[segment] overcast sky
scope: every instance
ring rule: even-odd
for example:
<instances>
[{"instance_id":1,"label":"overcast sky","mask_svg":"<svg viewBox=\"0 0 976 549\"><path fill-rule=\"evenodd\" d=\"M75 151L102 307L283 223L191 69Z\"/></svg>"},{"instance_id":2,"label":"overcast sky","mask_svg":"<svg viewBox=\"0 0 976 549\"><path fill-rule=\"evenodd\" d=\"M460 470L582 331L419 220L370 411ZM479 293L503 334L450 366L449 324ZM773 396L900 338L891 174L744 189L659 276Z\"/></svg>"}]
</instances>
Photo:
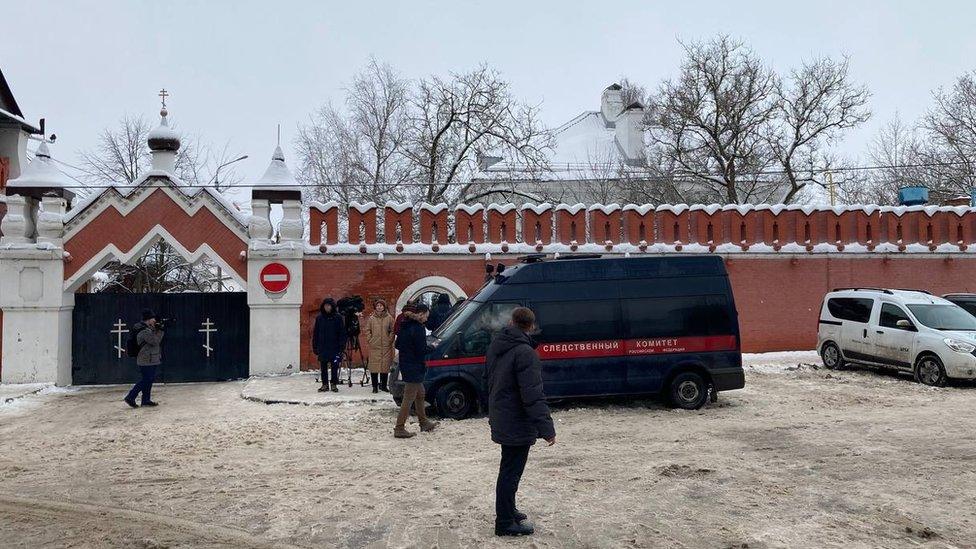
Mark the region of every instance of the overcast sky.
<instances>
[{"instance_id":1,"label":"overcast sky","mask_svg":"<svg viewBox=\"0 0 976 549\"><path fill-rule=\"evenodd\" d=\"M584 110L597 110L602 88L624 75L651 88L676 72L682 54L678 42L727 33L745 40L776 69L783 70L815 55L850 55L854 77L871 88L873 119L842 145L849 157L860 154L879 126L899 112L904 120L914 121L930 103L931 91L976 67L976 3L970 1L888 2L867 1L763 2L540 1L446 2L199 1L88 1L5 1L0 46L0 64L26 117L33 122L42 117L58 138L54 153L60 159L76 164L78 150L93 145L101 128L114 125L125 112L158 119L158 89L168 89L170 114L179 129L249 156L239 172L251 180L263 174L274 148L276 123L282 125L282 140L289 166L296 168L291 145L296 125L323 103L341 101L343 85L374 56L393 65L409 78L467 70L485 61L503 73L523 100L541 105L544 122L555 127Z\"/></svg>"}]
</instances>

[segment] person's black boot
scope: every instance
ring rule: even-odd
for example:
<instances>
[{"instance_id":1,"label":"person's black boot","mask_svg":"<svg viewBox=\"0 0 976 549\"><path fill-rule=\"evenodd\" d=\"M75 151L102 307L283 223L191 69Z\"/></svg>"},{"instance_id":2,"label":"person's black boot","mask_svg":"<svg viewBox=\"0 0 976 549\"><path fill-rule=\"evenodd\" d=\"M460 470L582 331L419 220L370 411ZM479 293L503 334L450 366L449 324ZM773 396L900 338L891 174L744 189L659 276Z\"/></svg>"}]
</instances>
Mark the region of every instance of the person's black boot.
<instances>
[{"instance_id":1,"label":"person's black boot","mask_svg":"<svg viewBox=\"0 0 976 549\"><path fill-rule=\"evenodd\" d=\"M329 388L327 384L323 383L319 389L318 388L318 392L325 392L329 391Z\"/></svg>"},{"instance_id":2,"label":"person's black boot","mask_svg":"<svg viewBox=\"0 0 976 549\"><path fill-rule=\"evenodd\" d=\"M132 408L137 408L139 407L137 403L132 399L128 397L124 398L125 403Z\"/></svg>"},{"instance_id":3,"label":"person's black boot","mask_svg":"<svg viewBox=\"0 0 976 549\"><path fill-rule=\"evenodd\" d=\"M515 521L520 523L528 519L527 515L516 509L514 513L514 515Z\"/></svg>"},{"instance_id":4,"label":"person's black boot","mask_svg":"<svg viewBox=\"0 0 976 549\"><path fill-rule=\"evenodd\" d=\"M331 385L331 391L334 392L339 392L338 385L336 382L332 382Z\"/></svg>"},{"instance_id":5,"label":"person's black boot","mask_svg":"<svg viewBox=\"0 0 976 549\"><path fill-rule=\"evenodd\" d=\"M384 373L379 375L379 381L380 379L379 386L380 390L384 392L390 392L388 386L388 382L389 374Z\"/></svg>"},{"instance_id":6,"label":"person's black boot","mask_svg":"<svg viewBox=\"0 0 976 549\"><path fill-rule=\"evenodd\" d=\"M372 392L375 394L379 392L379 378L377 373L371 373L370 375L372 386Z\"/></svg>"},{"instance_id":7,"label":"person's black boot","mask_svg":"<svg viewBox=\"0 0 976 549\"><path fill-rule=\"evenodd\" d=\"M531 525L520 523L516 521L513 521L507 525L501 525L496 523L495 528L495 536L520 536L531 535L534 533L534 529Z\"/></svg>"}]
</instances>

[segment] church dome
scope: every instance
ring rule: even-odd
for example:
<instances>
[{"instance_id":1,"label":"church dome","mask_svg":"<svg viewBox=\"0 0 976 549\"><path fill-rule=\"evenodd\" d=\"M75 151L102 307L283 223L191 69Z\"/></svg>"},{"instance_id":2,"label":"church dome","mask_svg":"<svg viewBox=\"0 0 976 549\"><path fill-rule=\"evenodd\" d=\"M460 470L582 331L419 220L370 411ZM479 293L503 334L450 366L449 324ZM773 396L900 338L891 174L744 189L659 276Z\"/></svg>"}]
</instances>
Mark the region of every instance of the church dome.
<instances>
[{"instance_id":1,"label":"church dome","mask_svg":"<svg viewBox=\"0 0 976 549\"><path fill-rule=\"evenodd\" d=\"M148 137L148 146L151 151L170 151L174 152L178 151L181 143L178 134L169 126L167 117L168 113L165 107L160 111L161 119L159 126L150 131Z\"/></svg>"}]
</instances>

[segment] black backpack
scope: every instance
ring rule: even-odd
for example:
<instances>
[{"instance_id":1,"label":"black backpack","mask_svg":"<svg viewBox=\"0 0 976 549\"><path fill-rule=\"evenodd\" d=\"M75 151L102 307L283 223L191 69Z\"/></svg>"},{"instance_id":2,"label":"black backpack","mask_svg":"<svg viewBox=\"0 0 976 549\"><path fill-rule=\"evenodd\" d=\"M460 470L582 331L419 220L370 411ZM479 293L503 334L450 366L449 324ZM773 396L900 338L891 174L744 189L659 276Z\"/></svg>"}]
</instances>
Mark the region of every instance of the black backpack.
<instances>
[{"instance_id":1,"label":"black backpack","mask_svg":"<svg viewBox=\"0 0 976 549\"><path fill-rule=\"evenodd\" d=\"M136 357L141 349L141 346L138 341L138 336L140 332L148 328L145 324L141 324L141 327L132 330L129 334L126 344L126 354L131 357Z\"/></svg>"}]
</instances>

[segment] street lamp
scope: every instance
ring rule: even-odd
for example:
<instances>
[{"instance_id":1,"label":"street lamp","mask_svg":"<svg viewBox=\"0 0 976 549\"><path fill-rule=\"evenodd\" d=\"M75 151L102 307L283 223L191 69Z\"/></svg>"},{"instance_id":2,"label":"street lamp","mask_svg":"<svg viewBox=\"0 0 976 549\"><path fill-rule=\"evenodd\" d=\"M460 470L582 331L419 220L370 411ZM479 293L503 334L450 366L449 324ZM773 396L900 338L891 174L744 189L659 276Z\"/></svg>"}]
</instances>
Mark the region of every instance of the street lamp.
<instances>
[{"instance_id":1,"label":"street lamp","mask_svg":"<svg viewBox=\"0 0 976 549\"><path fill-rule=\"evenodd\" d=\"M216 168L215 173L207 185L208 185L209 187L210 183L214 183L214 188L219 191L219 173L222 168L234 163L241 161L248 158L248 155L242 155L242 156L224 163L220 165Z\"/></svg>"}]
</instances>

